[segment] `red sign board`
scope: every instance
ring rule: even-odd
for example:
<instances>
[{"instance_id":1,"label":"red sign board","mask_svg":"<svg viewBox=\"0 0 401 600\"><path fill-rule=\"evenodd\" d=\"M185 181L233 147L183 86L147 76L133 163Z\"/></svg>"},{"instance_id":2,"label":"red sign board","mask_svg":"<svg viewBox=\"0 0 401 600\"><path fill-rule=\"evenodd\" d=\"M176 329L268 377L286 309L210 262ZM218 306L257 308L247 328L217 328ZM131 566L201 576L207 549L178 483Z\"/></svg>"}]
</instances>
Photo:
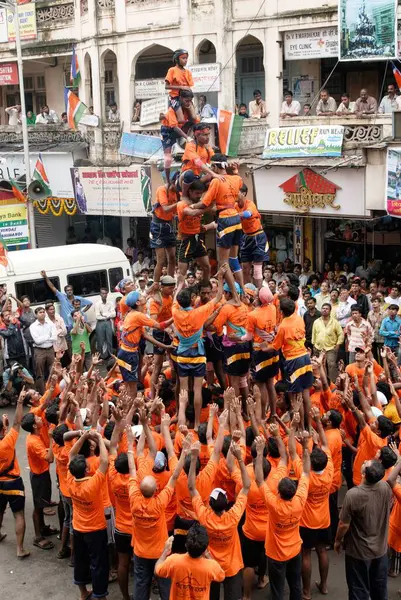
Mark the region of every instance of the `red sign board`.
<instances>
[{"instance_id":1,"label":"red sign board","mask_svg":"<svg viewBox=\"0 0 401 600\"><path fill-rule=\"evenodd\" d=\"M17 63L0 63L0 86L5 85L14 85L19 83Z\"/></svg>"}]
</instances>

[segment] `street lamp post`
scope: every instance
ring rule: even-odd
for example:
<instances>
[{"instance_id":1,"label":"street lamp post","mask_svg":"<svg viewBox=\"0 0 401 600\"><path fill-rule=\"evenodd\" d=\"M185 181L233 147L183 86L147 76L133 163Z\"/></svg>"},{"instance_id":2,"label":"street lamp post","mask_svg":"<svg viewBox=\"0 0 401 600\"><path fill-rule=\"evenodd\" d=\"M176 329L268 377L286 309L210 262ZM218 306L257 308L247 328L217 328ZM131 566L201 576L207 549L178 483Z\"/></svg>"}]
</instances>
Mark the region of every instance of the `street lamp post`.
<instances>
[{"instance_id":1,"label":"street lamp post","mask_svg":"<svg viewBox=\"0 0 401 600\"><path fill-rule=\"evenodd\" d=\"M19 22L17 0L15 0L15 5L12 0L2 0L0 5L11 11L14 16L14 22L17 59L20 93L21 115L24 157L26 172L26 187L27 189L31 181L31 174L29 152L29 146L28 131L26 117L26 110L25 95L23 73L23 65ZM36 241L34 206L32 202L27 195L27 206L30 243L31 248L36 248Z\"/></svg>"}]
</instances>

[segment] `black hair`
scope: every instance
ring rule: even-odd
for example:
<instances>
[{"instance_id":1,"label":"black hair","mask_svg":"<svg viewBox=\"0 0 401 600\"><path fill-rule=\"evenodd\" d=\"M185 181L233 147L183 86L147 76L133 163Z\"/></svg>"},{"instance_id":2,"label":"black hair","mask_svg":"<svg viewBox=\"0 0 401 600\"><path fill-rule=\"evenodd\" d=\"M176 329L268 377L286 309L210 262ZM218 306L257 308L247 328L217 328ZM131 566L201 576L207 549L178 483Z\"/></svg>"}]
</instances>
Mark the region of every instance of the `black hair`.
<instances>
[{"instance_id":1,"label":"black hair","mask_svg":"<svg viewBox=\"0 0 401 600\"><path fill-rule=\"evenodd\" d=\"M128 456L126 452L121 452L117 457L114 464L116 471L120 473L121 474L129 474Z\"/></svg>"},{"instance_id":2,"label":"black hair","mask_svg":"<svg viewBox=\"0 0 401 600\"><path fill-rule=\"evenodd\" d=\"M216 153L212 156L211 161L211 163L217 162L218 163L227 163L228 161L228 159L226 155L221 153Z\"/></svg>"},{"instance_id":3,"label":"black hair","mask_svg":"<svg viewBox=\"0 0 401 600\"><path fill-rule=\"evenodd\" d=\"M82 479L86 474L87 467L86 462L86 458L82 454L78 454L72 458L69 464L69 470L72 475L77 479Z\"/></svg>"},{"instance_id":4,"label":"black hair","mask_svg":"<svg viewBox=\"0 0 401 600\"><path fill-rule=\"evenodd\" d=\"M206 528L199 524L200 523L195 522L190 528L187 533L185 545L188 553L191 558L200 558L207 548L209 544L209 539L208 534Z\"/></svg>"},{"instance_id":5,"label":"black hair","mask_svg":"<svg viewBox=\"0 0 401 600\"><path fill-rule=\"evenodd\" d=\"M34 429L35 421L35 415L32 413L27 413L23 418L21 422L21 425L22 429L30 433L33 433Z\"/></svg>"},{"instance_id":6,"label":"black hair","mask_svg":"<svg viewBox=\"0 0 401 600\"><path fill-rule=\"evenodd\" d=\"M245 431L245 435L246 445L249 449L251 447L255 439L255 435L252 426L248 426Z\"/></svg>"},{"instance_id":7,"label":"black hair","mask_svg":"<svg viewBox=\"0 0 401 600\"><path fill-rule=\"evenodd\" d=\"M380 452L380 456L379 460L383 465L386 470L394 466L397 461L397 456L393 450L387 446L385 446L381 448Z\"/></svg>"},{"instance_id":8,"label":"black hair","mask_svg":"<svg viewBox=\"0 0 401 600\"><path fill-rule=\"evenodd\" d=\"M385 469L381 461L376 460L372 460L370 465L365 467L364 475L365 479L368 484L373 485L382 480L385 474Z\"/></svg>"},{"instance_id":9,"label":"black hair","mask_svg":"<svg viewBox=\"0 0 401 600\"><path fill-rule=\"evenodd\" d=\"M295 494L297 487L296 482L288 477L283 477L285 478L281 479L278 485L278 490L280 497L284 500L291 500Z\"/></svg>"},{"instance_id":10,"label":"black hair","mask_svg":"<svg viewBox=\"0 0 401 600\"><path fill-rule=\"evenodd\" d=\"M177 295L177 301L182 308L189 308L191 304L191 299L192 295L189 289L187 288L182 289Z\"/></svg>"},{"instance_id":11,"label":"black hair","mask_svg":"<svg viewBox=\"0 0 401 600\"><path fill-rule=\"evenodd\" d=\"M284 316L284 317L288 317L292 315L295 311L295 302L290 298L281 298L280 301L280 309Z\"/></svg>"},{"instance_id":12,"label":"black hair","mask_svg":"<svg viewBox=\"0 0 401 600\"><path fill-rule=\"evenodd\" d=\"M322 449L318 447L314 447L310 455L311 467L312 471L318 472L323 471L327 465L328 459L327 455Z\"/></svg>"},{"instance_id":13,"label":"black hair","mask_svg":"<svg viewBox=\"0 0 401 600\"><path fill-rule=\"evenodd\" d=\"M22 297L21 295L20 301L22 302L25 300L23 299L28 299L30 302L30 299L28 295L23 295Z\"/></svg>"},{"instance_id":14,"label":"black hair","mask_svg":"<svg viewBox=\"0 0 401 600\"><path fill-rule=\"evenodd\" d=\"M390 387L388 383L383 381L381 381L377 383L377 391L378 391L382 392L385 396L389 403L392 397L392 394L390 390Z\"/></svg>"},{"instance_id":15,"label":"black hair","mask_svg":"<svg viewBox=\"0 0 401 600\"><path fill-rule=\"evenodd\" d=\"M104 432L104 436L107 440L111 440L111 439L115 425L115 422L113 421L109 421L105 427Z\"/></svg>"},{"instance_id":16,"label":"black hair","mask_svg":"<svg viewBox=\"0 0 401 600\"><path fill-rule=\"evenodd\" d=\"M299 296L299 291L297 287L293 285L289 285L288 292L288 298L289 298L295 302L298 300Z\"/></svg>"},{"instance_id":17,"label":"black hair","mask_svg":"<svg viewBox=\"0 0 401 600\"><path fill-rule=\"evenodd\" d=\"M293 95L292 91L288 90L284 93L284 98L285 96L289 96L293 97Z\"/></svg>"},{"instance_id":18,"label":"black hair","mask_svg":"<svg viewBox=\"0 0 401 600\"><path fill-rule=\"evenodd\" d=\"M394 426L391 420L384 416L385 415L380 415L377 420L378 422L378 426L380 433L380 437L383 439L393 434L394 430Z\"/></svg>"},{"instance_id":19,"label":"black hair","mask_svg":"<svg viewBox=\"0 0 401 600\"><path fill-rule=\"evenodd\" d=\"M226 458L232 441L231 435L226 435L224 438L222 449L222 453L225 458Z\"/></svg>"},{"instance_id":20,"label":"black hair","mask_svg":"<svg viewBox=\"0 0 401 600\"><path fill-rule=\"evenodd\" d=\"M45 308L42 306L40 306L36 308L34 312L36 316L40 311L43 311L41 310L45 311Z\"/></svg>"},{"instance_id":21,"label":"black hair","mask_svg":"<svg viewBox=\"0 0 401 600\"><path fill-rule=\"evenodd\" d=\"M216 499L215 499L211 497L209 499L209 504L212 510L216 513L220 513L226 510L227 510L228 506L227 496L220 492L219 493Z\"/></svg>"},{"instance_id":22,"label":"black hair","mask_svg":"<svg viewBox=\"0 0 401 600\"><path fill-rule=\"evenodd\" d=\"M252 445L251 446L251 455L253 459L256 459L257 456L256 441L253 441ZM263 449L263 457L266 457L268 452L268 447L267 449L266 443Z\"/></svg>"},{"instance_id":23,"label":"black hair","mask_svg":"<svg viewBox=\"0 0 401 600\"><path fill-rule=\"evenodd\" d=\"M165 379L162 383L159 390L159 396L162 400L164 404L164 405L168 405L175 397L175 392L169 380Z\"/></svg>"},{"instance_id":24,"label":"black hair","mask_svg":"<svg viewBox=\"0 0 401 600\"><path fill-rule=\"evenodd\" d=\"M193 98L194 96L193 92L190 90L180 90L180 94L179 94L181 98Z\"/></svg>"},{"instance_id":25,"label":"black hair","mask_svg":"<svg viewBox=\"0 0 401 600\"><path fill-rule=\"evenodd\" d=\"M211 126L205 123L198 123L193 127L193 131L194 133L197 131L201 131L205 129L211 129Z\"/></svg>"},{"instance_id":26,"label":"black hair","mask_svg":"<svg viewBox=\"0 0 401 600\"><path fill-rule=\"evenodd\" d=\"M58 410L58 406L54 403L48 407L45 412L45 415L47 422L57 426L59 421Z\"/></svg>"},{"instance_id":27,"label":"black hair","mask_svg":"<svg viewBox=\"0 0 401 600\"><path fill-rule=\"evenodd\" d=\"M207 430L207 423L202 423L199 425L198 432L198 437L201 444L206 445L207 443L207 438L206 434Z\"/></svg>"},{"instance_id":28,"label":"black hair","mask_svg":"<svg viewBox=\"0 0 401 600\"><path fill-rule=\"evenodd\" d=\"M64 446L64 434L68 432L69 431L68 426L64 423L63 423L59 425L53 430L53 439L55 443L59 446Z\"/></svg>"},{"instance_id":29,"label":"black hair","mask_svg":"<svg viewBox=\"0 0 401 600\"><path fill-rule=\"evenodd\" d=\"M307 303L308 302L312 300L315 305L316 305L316 301L317 302L315 298L312 296L311 296L307 299Z\"/></svg>"},{"instance_id":30,"label":"black hair","mask_svg":"<svg viewBox=\"0 0 401 600\"><path fill-rule=\"evenodd\" d=\"M202 388L202 408L206 408L211 402L212 400L212 396L211 391L207 388Z\"/></svg>"},{"instance_id":31,"label":"black hair","mask_svg":"<svg viewBox=\"0 0 401 600\"><path fill-rule=\"evenodd\" d=\"M341 95L341 97L345 97L350 98L350 94L346 92L343 92Z\"/></svg>"},{"instance_id":32,"label":"black hair","mask_svg":"<svg viewBox=\"0 0 401 600\"><path fill-rule=\"evenodd\" d=\"M351 315L354 312L359 312L357 313L362 314L361 308L356 304L353 304L351 307Z\"/></svg>"},{"instance_id":33,"label":"black hair","mask_svg":"<svg viewBox=\"0 0 401 600\"><path fill-rule=\"evenodd\" d=\"M187 455L184 462L183 468L184 472L188 475L189 473L191 462L191 455ZM201 466L200 460L198 455L196 463L196 476L200 472Z\"/></svg>"},{"instance_id":34,"label":"black hair","mask_svg":"<svg viewBox=\"0 0 401 600\"><path fill-rule=\"evenodd\" d=\"M333 428L339 428L343 418L341 414L338 410L334 409L330 409L328 412L328 418Z\"/></svg>"},{"instance_id":35,"label":"black hair","mask_svg":"<svg viewBox=\"0 0 401 600\"><path fill-rule=\"evenodd\" d=\"M274 437L270 437L269 439L268 437L267 445L268 455L276 459L280 457L280 455L277 441Z\"/></svg>"},{"instance_id":36,"label":"black hair","mask_svg":"<svg viewBox=\"0 0 401 600\"><path fill-rule=\"evenodd\" d=\"M195 417L195 410L193 405L189 404L188 405L185 410L185 414L186 420L190 423L194 423Z\"/></svg>"},{"instance_id":37,"label":"black hair","mask_svg":"<svg viewBox=\"0 0 401 600\"><path fill-rule=\"evenodd\" d=\"M240 189L240 192L245 195L247 195L248 191L248 186L244 183L243 183Z\"/></svg>"},{"instance_id":38,"label":"black hair","mask_svg":"<svg viewBox=\"0 0 401 600\"><path fill-rule=\"evenodd\" d=\"M287 279L291 285L297 287L295 288L299 288L299 276L298 276L294 273L287 273L286 276ZM299 292L297 297L298 299L299 294Z\"/></svg>"},{"instance_id":39,"label":"black hair","mask_svg":"<svg viewBox=\"0 0 401 600\"><path fill-rule=\"evenodd\" d=\"M239 108L243 107L247 108L247 105L244 103L240 103L239 106Z\"/></svg>"},{"instance_id":40,"label":"black hair","mask_svg":"<svg viewBox=\"0 0 401 600\"><path fill-rule=\"evenodd\" d=\"M89 458L91 455L91 447L89 441L89 439L86 439L83 443L80 450L80 454L85 458Z\"/></svg>"},{"instance_id":41,"label":"black hair","mask_svg":"<svg viewBox=\"0 0 401 600\"><path fill-rule=\"evenodd\" d=\"M262 461L263 475L264 480L268 477L271 471L271 465L270 461L263 457Z\"/></svg>"},{"instance_id":42,"label":"black hair","mask_svg":"<svg viewBox=\"0 0 401 600\"><path fill-rule=\"evenodd\" d=\"M253 96L258 95L262 95L260 90L259 89L255 89L253 92Z\"/></svg>"}]
</instances>

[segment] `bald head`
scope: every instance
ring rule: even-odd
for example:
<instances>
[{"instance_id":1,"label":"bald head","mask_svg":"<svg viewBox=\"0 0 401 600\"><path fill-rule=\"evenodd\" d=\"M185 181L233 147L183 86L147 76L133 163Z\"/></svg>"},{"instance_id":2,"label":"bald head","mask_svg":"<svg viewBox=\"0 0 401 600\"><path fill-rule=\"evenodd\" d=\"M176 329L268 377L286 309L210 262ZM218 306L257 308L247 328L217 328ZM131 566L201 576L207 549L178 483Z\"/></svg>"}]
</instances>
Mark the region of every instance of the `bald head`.
<instances>
[{"instance_id":1,"label":"bald head","mask_svg":"<svg viewBox=\"0 0 401 600\"><path fill-rule=\"evenodd\" d=\"M145 498L149 498L153 496L155 494L156 490L157 487L155 478L152 476L147 476L141 481L140 486L140 490L142 494Z\"/></svg>"}]
</instances>

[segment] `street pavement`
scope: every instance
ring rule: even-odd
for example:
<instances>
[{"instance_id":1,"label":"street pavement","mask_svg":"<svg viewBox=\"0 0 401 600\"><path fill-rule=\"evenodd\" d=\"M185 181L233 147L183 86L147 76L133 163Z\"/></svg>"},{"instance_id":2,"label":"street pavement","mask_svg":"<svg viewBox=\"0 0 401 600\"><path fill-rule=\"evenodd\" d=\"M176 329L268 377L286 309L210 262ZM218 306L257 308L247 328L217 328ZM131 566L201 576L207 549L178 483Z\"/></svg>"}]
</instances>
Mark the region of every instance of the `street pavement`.
<instances>
[{"instance_id":1,"label":"street pavement","mask_svg":"<svg viewBox=\"0 0 401 600\"><path fill-rule=\"evenodd\" d=\"M27 528L25 539L25 546L31 553L30 557L22 561L18 560L16 555L13 518L11 511L7 509L3 524L3 531L8 534L4 541L0 543L0 598L22 600L32 600L32 598L43 600L74 600L79 598L79 594L72 581L73 569L68 566L68 559L60 560L56 558L59 542L54 535L51 539L56 544L53 550L41 550L33 546L32 501L25 447L25 439L27 434L21 430L17 446L17 454L26 491L26 505L25 509ZM339 556L330 551L330 568L328 584L329 592L326 600L345 600L348 594L345 580L344 561L343 555ZM401 578L389 579L389 600L399 600L397 592L401 585ZM112 583L109 588L109 600L121 600L121 595L117 583ZM269 600L268 587L261 591L255 589L252 600ZM55 468L53 463L51 470L53 485L53 499L58 500L58 493L55 483ZM319 578L316 559L314 555L312 581ZM54 527L58 526L57 516L46 518L46 522ZM14 409L7 408L2 411L7 414L11 424L14 414ZM312 594L313 600L323 598L315 588ZM287 592L284 598L289 598Z\"/></svg>"}]
</instances>

